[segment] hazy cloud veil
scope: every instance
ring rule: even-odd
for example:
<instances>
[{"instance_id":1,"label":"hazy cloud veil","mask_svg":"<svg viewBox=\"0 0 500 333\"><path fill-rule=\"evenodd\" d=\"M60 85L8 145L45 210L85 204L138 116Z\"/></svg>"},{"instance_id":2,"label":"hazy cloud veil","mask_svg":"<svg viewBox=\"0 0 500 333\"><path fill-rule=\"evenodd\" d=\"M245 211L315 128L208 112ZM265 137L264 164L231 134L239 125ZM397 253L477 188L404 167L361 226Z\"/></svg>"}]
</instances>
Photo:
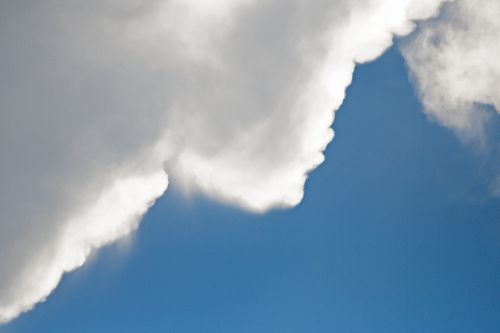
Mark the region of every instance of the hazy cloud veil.
<instances>
[{"instance_id":1,"label":"hazy cloud veil","mask_svg":"<svg viewBox=\"0 0 500 333\"><path fill-rule=\"evenodd\" d=\"M455 130L461 135L469 136L481 136L489 119L500 112L500 62L498 58L500 51L500 2L489 0L461 0L447 6L438 20L432 20L423 24L417 33L404 44L403 53L415 79L427 113L442 124Z\"/></svg>"},{"instance_id":2,"label":"hazy cloud veil","mask_svg":"<svg viewBox=\"0 0 500 333\"><path fill-rule=\"evenodd\" d=\"M198 191L218 200L258 212L277 207L291 207L301 202L306 175L323 161L323 151L333 137L334 111L340 107L356 63L373 60L391 45L393 36L411 33L415 20L435 16L443 0L156 0L144 2L132 0L8 1L0 2L0 322L11 320L48 296L64 273L83 264L91 251L112 242L134 230L143 214L166 189L169 177L189 191ZM427 55L413 52L410 45L405 53L423 91L430 85L414 64ZM499 99L485 91L482 97L466 99L497 105ZM423 102L434 111L434 98L425 93ZM436 113L447 124L447 117Z\"/></svg>"},{"instance_id":3,"label":"hazy cloud veil","mask_svg":"<svg viewBox=\"0 0 500 333\"><path fill-rule=\"evenodd\" d=\"M491 153L492 167L499 176L491 180L491 194L500 198L500 146L498 142L498 117L500 113L500 62L498 58L500 50L500 2L492 0L458 0L444 7L439 19L425 21L416 33L403 43L402 51L415 82L426 113L434 120L456 132L461 138L487 148ZM493 136L493 140L487 138Z\"/></svg>"}]
</instances>

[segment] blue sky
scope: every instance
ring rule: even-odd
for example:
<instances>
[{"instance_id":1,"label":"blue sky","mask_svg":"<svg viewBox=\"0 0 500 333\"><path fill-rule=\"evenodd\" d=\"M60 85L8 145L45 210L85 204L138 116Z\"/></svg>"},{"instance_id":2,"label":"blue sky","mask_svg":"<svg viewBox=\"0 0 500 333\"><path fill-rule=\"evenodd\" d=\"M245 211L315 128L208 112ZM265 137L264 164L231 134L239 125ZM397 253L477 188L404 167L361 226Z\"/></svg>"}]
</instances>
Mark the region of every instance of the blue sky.
<instances>
[{"instance_id":1,"label":"blue sky","mask_svg":"<svg viewBox=\"0 0 500 333\"><path fill-rule=\"evenodd\" d=\"M175 183L148 213L128 245L113 245L102 250L84 267L67 275L48 300L14 321L0 327L0 332L270 332L500 332L500 244L500 202L489 194L488 185L497 170L491 153L463 143L450 131L426 119L408 78L407 70L397 48L393 47L383 56L374 62L358 67L346 99L334 123L336 138L327 148L325 161L308 179L303 202L294 209L261 214L250 214L198 197L185 198Z\"/></svg>"}]
</instances>

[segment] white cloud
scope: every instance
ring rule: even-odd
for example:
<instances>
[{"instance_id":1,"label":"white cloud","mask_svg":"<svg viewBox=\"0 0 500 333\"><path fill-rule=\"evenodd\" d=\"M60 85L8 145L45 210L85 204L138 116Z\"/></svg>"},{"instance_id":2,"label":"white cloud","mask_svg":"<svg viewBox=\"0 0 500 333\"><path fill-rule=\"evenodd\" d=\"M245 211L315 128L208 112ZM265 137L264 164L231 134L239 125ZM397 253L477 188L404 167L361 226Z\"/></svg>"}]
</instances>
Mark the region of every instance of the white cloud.
<instances>
[{"instance_id":1,"label":"white cloud","mask_svg":"<svg viewBox=\"0 0 500 333\"><path fill-rule=\"evenodd\" d=\"M289 207L300 203L307 174L324 160L323 151L333 137L332 124L335 112L341 105L356 63L373 60L392 44L392 34L405 35L413 29L413 20L435 15L441 0L396 0L288 1L230 0L206 1L155 0L147 2L106 0L68 1L45 0L34 2L0 2L0 157L0 321L11 320L45 298L57 284L62 274L83 264L91 251L114 241L135 229L141 216L167 186L167 175L190 191L199 191L216 199L255 211L263 211L276 207Z\"/></svg>"},{"instance_id":2,"label":"white cloud","mask_svg":"<svg viewBox=\"0 0 500 333\"><path fill-rule=\"evenodd\" d=\"M416 34L403 44L403 53L422 100L425 112L433 119L445 126L452 129L463 139L477 143L482 147L487 147L488 128L492 129L497 127L488 125L495 122L500 111L500 63L499 59L500 49L500 2L489 0L457 0L445 7L438 19L424 23ZM491 186L493 195L498 197L500 192L500 175ZM498 152L493 148L493 155Z\"/></svg>"},{"instance_id":3,"label":"white cloud","mask_svg":"<svg viewBox=\"0 0 500 333\"><path fill-rule=\"evenodd\" d=\"M403 47L403 53L416 83L427 114L445 126L453 129L459 134L467 138L481 138L488 121L494 116L493 108L500 113L500 62L498 58L500 50L500 2L489 0L458 0L446 7L439 19L425 23L419 30Z\"/></svg>"},{"instance_id":4,"label":"white cloud","mask_svg":"<svg viewBox=\"0 0 500 333\"><path fill-rule=\"evenodd\" d=\"M57 236L46 235L47 239L45 244L34 253L30 253L30 258L19 267L19 272L14 276L15 280L10 288L2 289L1 301L4 306L0 315L0 321L6 321L15 317L20 313L29 309L36 303L44 300L57 285L63 273L70 271L82 265L86 260L92 251L115 241L136 229L140 219L157 197L163 193L167 185L167 178L165 173L161 170L153 174L130 176L116 180L106 188L104 192L97 194L97 198L74 213L74 217L62 221Z\"/></svg>"}]
</instances>

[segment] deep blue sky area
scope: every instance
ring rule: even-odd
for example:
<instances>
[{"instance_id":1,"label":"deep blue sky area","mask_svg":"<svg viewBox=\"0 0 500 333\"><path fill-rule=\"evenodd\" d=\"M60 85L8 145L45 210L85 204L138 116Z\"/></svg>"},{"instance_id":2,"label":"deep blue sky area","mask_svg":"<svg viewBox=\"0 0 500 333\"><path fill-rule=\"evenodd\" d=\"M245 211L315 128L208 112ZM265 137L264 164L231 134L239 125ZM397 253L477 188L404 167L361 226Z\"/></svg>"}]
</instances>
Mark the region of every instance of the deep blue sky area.
<instances>
[{"instance_id":1,"label":"deep blue sky area","mask_svg":"<svg viewBox=\"0 0 500 333\"><path fill-rule=\"evenodd\" d=\"M472 144L463 144L452 132L429 121L422 112L397 49L393 47L377 61L358 67L344 104L335 120L336 138L326 151L326 162L312 173L307 183L304 201L295 209L254 215L197 197L185 198L174 183L145 218L138 231L129 241L102 250L85 267L66 276L48 300L12 323L0 327L0 333L48 332L52 333L109 332L259 332L500 332L500 201L487 193L496 171L487 148L477 152Z\"/></svg>"}]
</instances>

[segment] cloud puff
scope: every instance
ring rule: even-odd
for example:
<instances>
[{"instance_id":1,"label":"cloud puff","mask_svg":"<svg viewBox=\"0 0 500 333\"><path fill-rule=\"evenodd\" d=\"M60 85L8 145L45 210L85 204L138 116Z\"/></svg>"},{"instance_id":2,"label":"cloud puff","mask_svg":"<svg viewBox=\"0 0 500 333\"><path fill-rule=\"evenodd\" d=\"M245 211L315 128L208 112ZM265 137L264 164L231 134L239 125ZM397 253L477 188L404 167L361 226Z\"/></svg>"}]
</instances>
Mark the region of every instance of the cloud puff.
<instances>
[{"instance_id":1,"label":"cloud puff","mask_svg":"<svg viewBox=\"0 0 500 333\"><path fill-rule=\"evenodd\" d=\"M333 137L334 111L340 107L356 63L373 60L392 44L393 35L407 35L414 27L412 21L435 15L441 2L436 0L350 0L334 1L184 0L120 1L110 0L68 1L0 2L0 158L0 322L11 320L48 296L63 274L83 264L90 252L123 236L135 229L141 216L167 188L167 176L188 191L198 191L221 201L259 212L276 207L289 207L300 203L307 174L323 161L323 151Z\"/></svg>"},{"instance_id":2,"label":"cloud puff","mask_svg":"<svg viewBox=\"0 0 500 333\"><path fill-rule=\"evenodd\" d=\"M492 152L493 167L498 171L498 161L494 156L498 154L498 147L487 147L487 139L492 130L498 130L496 125L500 111L500 63L497 58L500 53L500 2L488 0L457 0L444 7L438 19L423 23L415 34L403 43L402 50L424 106L424 111L433 119L445 126L454 130L461 138L476 143ZM500 175L491 184L491 191L494 196L500 197Z\"/></svg>"},{"instance_id":3,"label":"cloud puff","mask_svg":"<svg viewBox=\"0 0 500 333\"><path fill-rule=\"evenodd\" d=\"M445 8L438 19L424 23L419 30L402 48L404 56L414 78L426 112L430 116L445 126L454 129L460 136L481 138L490 118L500 111L500 63L497 58L500 53L500 2L488 0L458 0Z\"/></svg>"}]
</instances>

